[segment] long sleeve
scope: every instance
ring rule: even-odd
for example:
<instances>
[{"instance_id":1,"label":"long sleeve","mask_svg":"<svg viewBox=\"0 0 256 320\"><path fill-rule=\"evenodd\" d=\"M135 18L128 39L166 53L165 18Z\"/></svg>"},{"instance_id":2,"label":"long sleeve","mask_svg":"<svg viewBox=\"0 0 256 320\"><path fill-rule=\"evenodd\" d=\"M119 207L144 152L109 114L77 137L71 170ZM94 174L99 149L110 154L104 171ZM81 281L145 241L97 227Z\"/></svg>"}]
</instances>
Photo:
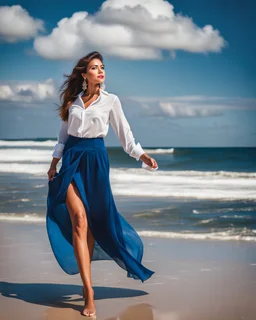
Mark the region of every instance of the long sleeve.
<instances>
[{"instance_id":1,"label":"long sleeve","mask_svg":"<svg viewBox=\"0 0 256 320\"><path fill-rule=\"evenodd\" d=\"M140 143L135 144L135 139L132 132L121 105L119 98L116 95L115 98L112 108L110 112L110 116L109 120L112 127L122 146L125 152L138 161L139 161L141 155L146 152L142 149Z\"/></svg>"},{"instance_id":2,"label":"long sleeve","mask_svg":"<svg viewBox=\"0 0 256 320\"><path fill-rule=\"evenodd\" d=\"M68 122L62 120L59 132L58 139L58 143L55 145L54 150L52 154L53 157L60 159L62 156L63 150L65 146L65 144L68 138L68 132L67 134L68 126Z\"/></svg>"}]
</instances>

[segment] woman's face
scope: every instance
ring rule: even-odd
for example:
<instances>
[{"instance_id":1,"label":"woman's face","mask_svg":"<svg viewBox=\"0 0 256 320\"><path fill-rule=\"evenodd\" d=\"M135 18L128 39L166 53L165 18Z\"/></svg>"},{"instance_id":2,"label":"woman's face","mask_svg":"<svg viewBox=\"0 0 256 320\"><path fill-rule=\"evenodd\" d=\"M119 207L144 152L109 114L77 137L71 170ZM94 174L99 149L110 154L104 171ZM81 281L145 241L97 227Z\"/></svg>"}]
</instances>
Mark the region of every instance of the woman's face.
<instances>
[{"instance_id":1,"label":"woman's face","mask_svg":"<svg viewBox=\"0 0 256 320\"><path fill-rule=\"evenodd\" d=\"M91 60L89 64L88 63L87 71L86 73L82 73L83 78L87 78L88 83L95 84L103 83L105 79L105 75L104 64L99 59L95 58L96 59Z\"/></svg>"}]
</instances>

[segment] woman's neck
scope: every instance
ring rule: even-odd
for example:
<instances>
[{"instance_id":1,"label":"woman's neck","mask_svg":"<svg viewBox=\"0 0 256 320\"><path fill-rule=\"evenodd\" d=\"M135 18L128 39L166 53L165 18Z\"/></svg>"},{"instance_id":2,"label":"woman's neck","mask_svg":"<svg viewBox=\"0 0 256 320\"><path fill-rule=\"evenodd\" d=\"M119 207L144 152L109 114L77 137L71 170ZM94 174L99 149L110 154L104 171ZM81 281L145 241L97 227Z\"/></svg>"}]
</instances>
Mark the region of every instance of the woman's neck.
<instances>
[{"instance_id":1,"label":"woman's neck","mask_svg":"<svg viewBox=\"0 0 256 320\"><path fill-rule=\"evenodd\" d=\"M100 91L100 89L98 85L96 86L88 86L86 90L83 95L86 96L91 96L96 94L98 95Z\"/></svg>"}]
</instances>

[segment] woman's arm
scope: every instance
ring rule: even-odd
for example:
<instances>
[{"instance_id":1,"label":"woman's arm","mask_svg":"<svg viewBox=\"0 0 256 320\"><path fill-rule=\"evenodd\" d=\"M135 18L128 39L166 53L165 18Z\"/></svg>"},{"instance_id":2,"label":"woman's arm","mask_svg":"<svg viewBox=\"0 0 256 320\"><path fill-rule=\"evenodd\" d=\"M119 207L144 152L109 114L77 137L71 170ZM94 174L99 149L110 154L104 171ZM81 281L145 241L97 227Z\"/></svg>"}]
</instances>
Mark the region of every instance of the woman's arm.
<instances>
[{"instance_id":1,"label":"woman's arm","mask_svg":"<svg viewBox=\"0 0 256 320\"><path fill-rule=\"evenodd\" d=\"M145 153L140 144L140 143L135 144L135 139L132 132L129 124L126 118L119 99L116 95L115 98L112 108L110 112L110 116L109 121L124 150L124 151L132 157L139 161L141 156Z\"/></svg>"},{"instance_id":2,"label":"woman's arm","mask_svg":"<svg viewBox=\"0 0 256 320\"><path fill-rule=\"evenodd\" d=\"M48 175L48 180L53 180L56 172L57 163L58 163L62 156L63 150L68 137L67 128L68 130L68 122L64 121L62 121L58 136L58 143L55 145L54 150L52 154L53 157L52 160L50 167L47 173Z\"/></svg>"},{"instance_id":3,"label":"woman's arm","mask_svg":"<svg viewBox=\"0 0 256 320\"><path fill-rule=\"evenodd\" d=\"M52 154L53 158L57 158L57 164L60 159L61 159L64 147L65 147L65 144L68 138L68 132L67 134L68 126L68 122L62 120L58 136L58 143L55 145L54 150ZM55 163L56 161L56 160L55 160L53 159Z\"/></svg>"}]
</instances>

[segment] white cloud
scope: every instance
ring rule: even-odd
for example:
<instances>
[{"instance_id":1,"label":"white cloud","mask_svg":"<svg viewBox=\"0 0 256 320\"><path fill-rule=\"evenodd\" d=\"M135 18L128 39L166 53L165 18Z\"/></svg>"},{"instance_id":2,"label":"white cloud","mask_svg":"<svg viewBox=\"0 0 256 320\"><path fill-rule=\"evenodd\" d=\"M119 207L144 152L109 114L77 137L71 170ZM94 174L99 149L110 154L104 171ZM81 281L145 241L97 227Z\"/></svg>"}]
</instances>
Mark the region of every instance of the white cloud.
<instances>
[{"instance_id":1,"label":"white cloud","mask_svg":"<svg viewBox=\"0 0 256 320\"><path fill-rule=\"evenodd\" d=\"M43 21L42 20L31 17L28 12L19 5L15 5L11 6L0 6L0 39L7 42L11 43L29 39L36 36L39 31L44 31Z\"/></svg>"},{"instance_id":2,"label":"white cloud","mask_svg":"<svg viewBox=\"0 0 256 320\"><path fill-rule=\"evenodd\" d=\"M102 11L105 11L109 9L112 10L116 10L131 9L129 8L141 10L147 13L149 12L152 16L152 17L156 19L160 16L172 19L174 16L173 10L174 6L167 1L160 0L162 1L150 0L110 0L103 2L101 7Z\"/></svg>"},{"instance_id":3,"label":"white cloud","mask_svg":"<svg viewBox=\"0 0 256 320\"><path fill-rule=\"evenodd\" d=\"M47 100L56 98L57 94L55 85L53 79L50 78L45 81L40 83L41 82L26 82L24 81L13 84L0 84L0 101L2 105L6 105L9 102L15 103L17 102L16 106L24 106L33 105L33 103L46 101Z\"/></svg>"},{"instance_id":4,"label":"white cloud","mask_svg":"<svg viewBox=\"0 0 256 320\"><path fill-rule=\"evenodd\" d=\"M179 105L174 105L170 103L161 103L160 101L159 105L159 109L163 112L163 114L168 116L171 117L203 117L219 115L222 114L218 111L213 109L209 109L192 106L186 105L181 106Z\"/></svg>"},{"instance_id":5,"label":"white cloud","mask_svg":"<svg viewBox=\"0 0 256 320\"><path fill-rule=\"evenodd\" d=\"M87 12L76 12L69 18L64 18L58 22L57 27L53 29L50 35L37 37L34 42L34 48L38 54L48 59L68 59L72 60L80 57L93 50L97 50L106 55L111 56L128 59L162 59L162 50L169 50L171 58L175 58L175 50L183 50L191 52L203 53L208 52L219 52L227 43L221 36L218 30L214 30L211 25L206 25L202 28L198 27L191 18L174 13L174 7L169 2L161 0L108 0L103 2L98 12L92 15Z\"/></svg>"},{"instance_id":6,"label":"white cloud","mask_svg":"<svg viewBox=\"0 0 256 320\"><path fill-rule=\"evenodd\" d=\"M256 110L256 99L233 97L220 97L204 96L197 95L193 96L179 96L159 98L159 97L154 98L152 97L129 97L130 101L138 102L143 111L143 116L162 117L176 118L185 117L205 117L218 116L222 115L224 111L229 110Z\"/></svg>"}]
</instances>

